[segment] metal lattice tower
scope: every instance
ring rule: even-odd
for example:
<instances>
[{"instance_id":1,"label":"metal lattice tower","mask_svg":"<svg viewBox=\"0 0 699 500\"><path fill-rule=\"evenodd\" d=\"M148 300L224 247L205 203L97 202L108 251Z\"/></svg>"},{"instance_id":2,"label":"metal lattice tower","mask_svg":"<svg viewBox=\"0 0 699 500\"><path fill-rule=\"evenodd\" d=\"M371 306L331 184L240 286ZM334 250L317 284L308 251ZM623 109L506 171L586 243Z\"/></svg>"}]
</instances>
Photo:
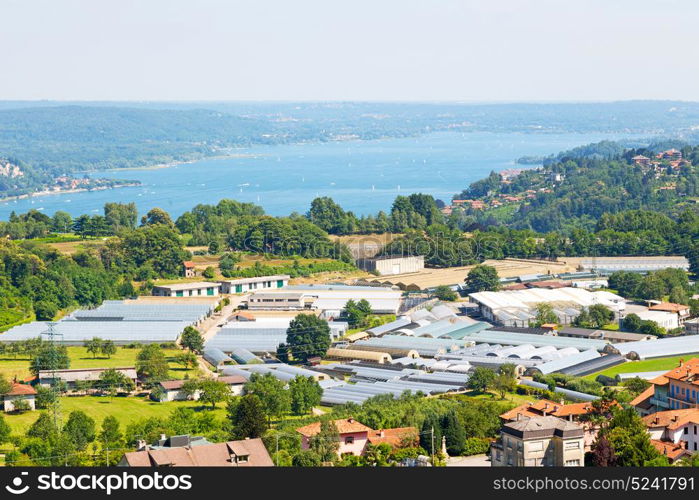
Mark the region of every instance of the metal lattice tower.
<instances>
[{"instance_id":1,"label":"metal lattice tower","mask_svg":"<svg viewBox=\"0 0 699 500\"><path fill-rule=\"evenodd\" d=\"M60 413L59 392L57 380L57 359L54 357L51 361L51 366L50 366L52 382L51 388L54 395L54 401L52 405L52 409L54 421L54 425L59 428ZM47 322L48 329L41 333L42 341L44 338L51 344L52 348L55 348L55 343L57 338L63 339L63 334L55 329L57 322Z\"/></svg>"}]
</instances>

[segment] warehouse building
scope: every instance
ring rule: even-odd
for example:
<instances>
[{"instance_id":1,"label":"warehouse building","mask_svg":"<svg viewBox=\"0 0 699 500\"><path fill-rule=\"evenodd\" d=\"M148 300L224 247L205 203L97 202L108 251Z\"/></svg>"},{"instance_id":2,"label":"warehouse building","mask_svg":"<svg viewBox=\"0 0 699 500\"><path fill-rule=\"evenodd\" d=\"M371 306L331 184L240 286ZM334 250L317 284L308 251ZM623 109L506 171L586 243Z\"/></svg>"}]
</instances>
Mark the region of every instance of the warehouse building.
<instances>
[{"instance_id":1,"label":"warehouse building","mask_svg":"<svg viewBox=\"0 0 699 500\"><path fill-rule=\"evenodd\" d=\"M99 380L102 373L112 368L86 368L84 369L69 369L47 370L40 370L38 374L38 383L43 386L51 386L58 382L64 382L68 388L73 389L79 382L95 382ZM125 377L129 379L135 384L138 377L135 367L122 367L113 369L120 373Z\"/></svg>"},{"instance_id":2,"label":"warehouse building","mask_svg":"<svg viewBox=\"0 0 699 500\"><path fill-rule=\"evenodd\" d=\"M224 280L220 281L221 287L221 293L227 294L240 293L244 293L255 290L262 289L267 289L282 288L288 285L290 277L289 275L273 275L271 276L254 277L229 280Z\"/></svg>"},{"instance_id":3,"label":"warehouse building","mask_svg":"<svg viewBox=\"0 0 699 500\"><path fill-rule=\"evenodd\" d=\"M646 256L642 257L603 257L585 258L580 261L580 268L585 271L590 271L602 274L610 274L617 271L625 271L646 273L663 269L670 268L681 269L687 271L689 270L689 261L683 256Z\"/></svg>"},{"instance_id":4,"label":"warehouse building","mask_svg":"<svg viewBox=\"0 0 699 500\"><path fill-rule=\"evenodd\" d=\"M252 292L247 301L248 309L255 310L301 310L306 309L322 311L326 317L339 317L346 304L350 300L358 301L364 299L368 301L372 308L372 312L379 314L397 314L401 308L402 292L384 287L336 285L295 285L277 289L271 289Z\"/></svg>"},{"instance_id":5,"label":"warehouse building","mask_svg":"<svg viewBox=\"0 0 699 500\"><path fill-rule=\"evenodd\" d=\"M192 283L181 283L169 285L164 285L154 286L152 292L152 296L169 297L214 297L219 295L221 286L219 283L207 282L194 282Z\"/></svg>"},{"instance_id":6,"label":"warehouse building","mask_svg":"<svg viewBox=\"0 0 699 500\"><path fill-rule=\"evenodd\" d=\"M536 305L544 303L551 305L561 324L569 324L577 317L582 309L597 304L603 304L619 315L625 308L625 301L623 297L606 291L597 291L591 292L583 289L568 287L556 289L535 289L500 291L496 292L488 291L469 294L470 301L477 305L480 313L486 320L495 322L504 326L528 326L529 322L536 317Z\"/></svg>"},{"instance_id":7,"label":"warehouse building","mask_svg":"<svg viewBox=\"0 0 699 500\"><path fill-rule=\"evenodd\" d=\"M424 256L383 256L379 257L360 259L357 262L357 267L368 272L376 273L382 276L389 275L395 275L420 272L424 269Z\"/></svg>"}]
</instances>

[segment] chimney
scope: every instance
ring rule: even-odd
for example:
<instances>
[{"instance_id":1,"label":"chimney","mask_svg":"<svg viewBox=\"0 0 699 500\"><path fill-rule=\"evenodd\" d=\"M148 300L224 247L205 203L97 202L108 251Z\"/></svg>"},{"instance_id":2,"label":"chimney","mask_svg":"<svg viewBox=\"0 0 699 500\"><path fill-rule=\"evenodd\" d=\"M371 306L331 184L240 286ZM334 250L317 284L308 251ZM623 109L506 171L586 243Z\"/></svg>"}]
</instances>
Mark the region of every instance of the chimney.
<instances>
[{"instance_id":1,"label":"chimney","mask_svg":"<svg viewBox=\"0 0 699 500\"><path fill-rule=\"evenodd\" d=\"M347 420L350 424L354 423L354 421L353 417L349 417Z\"/></svg>"},{"instance_id":2,"label":"chimney","mask_svg":"<svg viewBox=\"0 0 699 500\"><path fill-rule=\"evenodd\" d=\"M384 436L385 438L385 433L383 429L382 428L379 432L379 437L383 438Z\"/></svg>"},{"instance_id":3,"label":"chimney","mask_svg":"<svg viewBox=\"0 0 699 500\"><path fill-rule=\"evenodd\" d=\"M161 432L160 439L164 441L164 440L168 439L167 438L166 434L162 434Z\"/></svg>"},{"instance_id":4,"label":"chimney","mask_svg":"<svg viewBox=\"0 0 699 500\"><path fill-rule=\"evenodd\" d=\"M145 440L137 440L137 451L143 451L147 449L147 444Z\"/></svg>"}]
</instances>

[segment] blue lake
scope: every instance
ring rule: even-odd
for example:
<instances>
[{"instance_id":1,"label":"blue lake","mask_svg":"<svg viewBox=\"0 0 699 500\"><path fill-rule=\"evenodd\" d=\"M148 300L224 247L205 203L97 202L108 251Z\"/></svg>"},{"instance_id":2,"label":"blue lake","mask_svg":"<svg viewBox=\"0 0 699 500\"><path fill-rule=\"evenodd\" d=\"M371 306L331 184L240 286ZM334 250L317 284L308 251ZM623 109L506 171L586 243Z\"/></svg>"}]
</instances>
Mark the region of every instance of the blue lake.
<instances>
[{"instance_id":1,"label":"blue lake","mask_svg":"<svg viewBox=\"0 0 699 500\"><path fill-rule=\"evenodd\" d=\"M305 214L312 199L318 196L330 196L345 208L359 214L368 214L389 209L396 195L418 192L430 194L447 202L472 182L488 175L490 171L518 167L513 163L516 158L528 155L549 155L577 146L606 139L639 138L631 135L589 134L500 133L474 132L467 133L443 132L408 138L365 141L263 146L240 150L241 157L205 160L160 169L96 172L92 176L141 180L143 186L99 191L51 195L0 203L0 219L6 220L14 209L18 214L31 209L40 209L49 216L59 209L75 215L86 213L102 213L102 206L108 201L135 202L142 214L154 207L164 208L175 218L199 203L214 204L224 197L259 204L271 215L286 215L294 211Z\"/></svg>"}]
</instances>

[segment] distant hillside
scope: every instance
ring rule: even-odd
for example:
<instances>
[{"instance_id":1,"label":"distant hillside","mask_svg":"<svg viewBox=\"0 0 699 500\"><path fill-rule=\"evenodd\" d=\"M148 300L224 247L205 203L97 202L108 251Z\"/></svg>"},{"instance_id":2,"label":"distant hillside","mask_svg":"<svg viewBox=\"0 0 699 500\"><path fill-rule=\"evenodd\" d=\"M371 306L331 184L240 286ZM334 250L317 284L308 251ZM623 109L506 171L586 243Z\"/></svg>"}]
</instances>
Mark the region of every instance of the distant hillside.
<instances>
[{"instance_id":1,"label":"distant hillside","mask_svg":"<svg viewBox=\"0 0 699 500\"><path fill-rule=\"evenodd\" d=\"M539 169L525 170L518 175L506 178L497 173L476 182L456 197L462 200L478 200L479 209L474 209L471 202L462 202L466 212L481 222L493 223L495 216L500 223L516 228L528 228L543 232L579 227L592 229L603 214L613 214L628 210L652 210L676 218L684 209L699 211L699 147L686 146L672 153L658 153L656 149L630 149L610 159L600 159L595 155L578 157L566 156Z\"/></svg>"}]
</instances>

